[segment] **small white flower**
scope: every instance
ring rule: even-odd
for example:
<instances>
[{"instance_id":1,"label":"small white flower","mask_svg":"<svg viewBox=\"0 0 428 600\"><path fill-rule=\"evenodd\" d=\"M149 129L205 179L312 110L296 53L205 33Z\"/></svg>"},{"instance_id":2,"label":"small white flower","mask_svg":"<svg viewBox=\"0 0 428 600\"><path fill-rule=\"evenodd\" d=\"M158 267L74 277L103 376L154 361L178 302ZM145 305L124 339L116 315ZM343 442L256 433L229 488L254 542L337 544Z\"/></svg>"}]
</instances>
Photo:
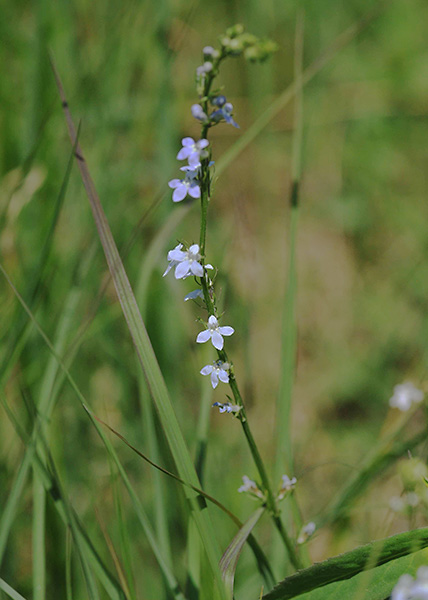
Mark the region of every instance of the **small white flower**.
<instances>
[{"instance_id":1,"label":"small white flower","mask_svg":"<svg viewBox=\"0 0 428 600\"><path fill-rule=\"evenodd\" d=\"M406 411L410 409L412 403L418 403L422 401L424 397L424 393L422 391L415 387L413 383L408 381L394 387L394 392L392 397L390 398L389 403L391 407L400 409L402 411Z\"/></svg>"},{"instance_id":2,"label":"small white flower","mask_svg":"<svg viewBox=\"0 0 428 600\"><path fill-rule=\"evenodd\" d=\"M172 250L168 252L167 259L170 263L163 275L164 276L173 268L175 267L175 279L183 279L191 275L202 277L204 273L204 269L200 263L201 256L199 252L199 246L196 244L191 245L187 251L182 251L183 245L179 244Z\"/></svg>"},{"instance_id":3,"label":"small white flower","mask_svg":"<svg viewBox=\"0 0 428 600\"><path fill-rule=\"evenodd\" d=\"M211 339L213 346L218 350L222 350L224 345L224 341L222 336L230 336L234 333L234 329L229 326L224 326L220 327L217 318L212 315L208 318L207 329L199 333L196 340L197 343L204 343Z\"/></svg>"},{"instance_id":4,"label":"small white flower","mask_svg":"<svg viewBox=\"0 0 428 600\"><path fill-rule=\"evenodd\" d=\"M230 367L229 363L218 360L211 365L207 365L201 369L200 373L205 376L210 375L211 383L214 390L218 386L219 380L225 383L229 383L229 376L227 372Z\"/></svg>"},{"instance_id":5,"label":"small white flower","mask_svg":"<svg viewBox=\"0 0 428 600\"><path fill-rule=\"evenodd\" d=\"M218 58L220 54L218 50L215 49L211 46L208 46L204 47L202 52L203 52L204 57L209 57L214 59Z\"/></svg>"},{"instance_id":6,"label":"small white flower","mask_svg":"<svg viewBox=\"0 0 428 600\"><path fill-rule=\"evenodd\" d=\"M250 480L248 476L244 475L242 478L243 482L243 486L242 484L238 489L239 494L240 493L258 490L257 484L252 480Z\"/></svg>"},{"instance_id":7,"label":"small white flower","mask_svg":"<svg viewBox=\"0 0 428 600\"><path fill-rule=\"evenodd\" d=\"M415 580L409 574L405 574L400 577L391 594L391 600L428 600L428 567L423 566L418 569Z\"/></svg>"},{"instance_id":8,"label":"small white flower","mask_svg":"<svg viewBox=\"0 0 428 600\"><path fill-rule=\"evenodd\" d=\"M238 488L238 493L249 493L254 496L263 500L265 500L265 496L256 483L247 476L245 474L242 478L244 484Z\"/></svg>"},{"instance_id":9,"label":"small white flower","mask_svg":"<svg viewBox=\"0 0 428 600\"><path fill-rule=\"evenodd\" d=\"M292 491L296 485L297 481L296 477L294 477L290 479L285 473L283 476L282 474L282 481L281 488L280 488L278 496L278 500L282 500L288 492Z\"/></svg>"},{"instance_id":10,"label":"small white flower","mask_svg":"<svg viewBox=\"0 0 428 600\"><path fill-rule=\"evenodd\" d=\"M197 67L196 72L197 76L204 76L208 73L213 69L213 65L211 61L207 61L201 66Z\"/></svg>"},{"instance_id":11,"label":"small white flower","mask_svg":"<svg viewBox=\"0 0 428 600\"><path fill-rule=\"evenodd\" d=\"M302 527L302 528L297 539L297 544L302 544L307 541L308 538L312 536L316 529L316 527L315 523L311 521Z\"/></svg>"},{"instance_id":12,"label":"small white flower","mask_svg":"<svg viewBox=\"0 0 428 600\"><path fill-rule=\"evenodd\" d=\"M234 405L230 403L224 403L216 402L212 404L212 407L218 407L220 413L226 413L224 412L235 414L240 413L238 412L242 410L242 406L236 405Z\"/></svg>"},{"instance_id":13,"label":"small white flower","mask_svg":"<svg viewBox=\"0 0 428 600\"><path fill-rule=\"evenodd\" d=\"M189 166L180 167L180 170L184 171L185 175L184 179L173 179L168 182L168 186L174 190L172 198L173 202L180 202L188 195L195 199L200 197L201 194L199 180L198 181L200 163Z\"/></svg>"}]
</instances>

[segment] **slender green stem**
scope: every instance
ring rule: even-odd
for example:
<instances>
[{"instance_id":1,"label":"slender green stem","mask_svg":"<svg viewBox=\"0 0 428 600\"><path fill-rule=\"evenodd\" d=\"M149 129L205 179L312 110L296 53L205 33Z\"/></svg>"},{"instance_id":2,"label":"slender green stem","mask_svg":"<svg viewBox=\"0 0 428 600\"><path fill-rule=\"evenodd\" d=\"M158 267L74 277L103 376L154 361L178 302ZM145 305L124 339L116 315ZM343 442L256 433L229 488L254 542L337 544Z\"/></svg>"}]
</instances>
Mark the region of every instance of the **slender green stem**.
<instances>
[{"instance_id":1,"label":"slender green stem","mask_svg":"<svg viewBox=\"0 0 428 600\"><path fill-rule=\"evenodd\" d=\"M266 494L266 505L272 516L274 523L278 530L287 550L291 562L296 569L302 568L303 565L296 550L294 543L288 535L280 520L277 503L261 456L249 425L243 401L233 371L233 367L225 350L218 350L218 356L221 361L229 364L229 384L236 404L242 408L236 416L240 421L252 456L260 477L262 485ZM208 205L210 197L210 183L209 158L205 158L201 163L200 171L201 205L200 244L201 264L205 265L206 241L206 235L208 216ZM211 281L206 271L200 280L206 308L209 315L216 316L216 300ZM204 111L207 115L209 95L214 76L208 79L204 90L205 94L201 102ZM209 124L204 124L202 128L201 139L207 139ZM220 61L219 59L216 70Z\"/></svg>"}]
</instances>

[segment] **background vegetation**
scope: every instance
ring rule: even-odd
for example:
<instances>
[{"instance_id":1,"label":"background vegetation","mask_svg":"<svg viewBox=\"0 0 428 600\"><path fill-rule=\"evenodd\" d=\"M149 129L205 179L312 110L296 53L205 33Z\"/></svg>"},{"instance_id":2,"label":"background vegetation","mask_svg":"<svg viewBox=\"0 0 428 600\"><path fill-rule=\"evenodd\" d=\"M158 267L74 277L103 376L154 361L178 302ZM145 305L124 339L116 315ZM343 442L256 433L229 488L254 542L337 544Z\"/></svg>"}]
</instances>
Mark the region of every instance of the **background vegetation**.
<instances>
[{"instance_id":1,"label":"background vegetation","mask_svg":"<svg viewBox=\"0 0 428 600\"><path fill-rule=\"evenodd\" d=\"M304 57L305 67L375 3L365 0L206 2L174 1L30 2L3 2L0 24L0 235L1 263L67 364L94 411L150 456L147 402L132 343L113 289L83 187L75 165L67 178L71 149L48 57L49 48L55 57L75 119L81 119L80 140L142 312L184 434L192 453L203 434L198 427L200 409L225 398L220 390L210 396L208 381L197 374L210 357L205 348L195 347L195 308L182 302L184 287L172 278L162 279L167 251L181 238L191 242L198 231L198 212L173 205L167 181L176 175L176 155L183 135L198 136L199 129L189 112L194 100L194 70L201 62L201 49L236 21L279 44L279 51L265 66L228 61L221 76L241 130L219 125L211 135L214 159L218 160L293 80L294 32L298 5L305 10ZM297 318L298 344L292 425L298 498L305 521L321 519L347 479L359 471L362 459L397 417L387 405L393 386L409 378L421 386L427 378L428 206L426 201L428 54L426 40L427 4L421 0L393 1L304 88L301 207L297 246L298 276ZM148 600L165 597L163 580L130 501L101 442L70 386L52 364L52 355L2 277L1 341L0 502L9 531L0 528L1 576L24 596L32 597L34 518L38 490L29 470L11 505L10 494L20 476L38 404L54 390L56 406L42 428L66 494L103 560L115 571L105 532L124 564L131 595ZM227 166L215 187L208 233L208 260L221 268L222 302L237 333L229 342L254 432L267 463L274 461L275 406L281 371L280 330L286 280L293 110L291 103L268 125L249 147ZM340 525L321 528L307 547L314 561L425 522L425 509L398 516L389 509L389 500L404 490L396 462L387 461L389 467L367 488ZM243 475L256 476L237 421L211 411L203 486L244 520L255 507L251 500L237 493ZM51 496L46 505L47 598L65 598L68 536ZM180 582L185 579L186 505L177 483L162 479L171 545L169 549ZM114 446L154 525L158 517L154 471L114 437ZM250 551L244 550L237 572L237 597L257 597L260 584ZM221 548L226 548L236 529L221 513L212 511ZM256 535L265 550L274 542L268 518L259 524ZM72 558L74 598L85 597L83 576ZM159 426L160 463L175 470ZM424 441L413 452L425 462L428 448ZM416 434L422 418L410 422L407 437ZM404 448L399 465L408 459ZM10 410L22 433L17 433Z\"/></svg>"}]
</instances>

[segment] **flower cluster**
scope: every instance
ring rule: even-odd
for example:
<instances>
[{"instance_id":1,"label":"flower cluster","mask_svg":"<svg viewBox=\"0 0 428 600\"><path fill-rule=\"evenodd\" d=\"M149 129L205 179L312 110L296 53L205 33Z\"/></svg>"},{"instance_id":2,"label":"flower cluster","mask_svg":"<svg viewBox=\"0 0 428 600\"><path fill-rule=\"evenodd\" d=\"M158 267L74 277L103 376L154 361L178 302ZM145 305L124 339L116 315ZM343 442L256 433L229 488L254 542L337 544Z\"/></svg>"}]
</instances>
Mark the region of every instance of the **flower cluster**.
<instances>
[{"instance_id":1,"label":"flower cluster","mask_svg":"<svg viewBox=\"0 0 428 600\"><path fill-rule=\"evenodd\" d=\"M283 499L287 494L294 490L295 484L296 486L297 481L296 477L294 477L290 479L285 473L282 477L282 481L281 486L278 493L277 500L279 501Z\"/></svg>"},{"instance_id":2,"label":"flower cluster","mask_svg":"<svg viewBox=\"0 0 428 600\"><path fill-rule=\"evenodd\" d=\"M316 529L316 527L315 523L311 521L312 522L310 522L303 526L298 536L297 541L298 544L302 544L304 543L312 536Z\"/></svg>"},{"instance_id":3,"label":"flower cluster","mask_svg":"<svg viewBox=\"0 0 428 600\"><path fill-rule=\"evenodd\" d=\"M418 569L415 580L410 574L405 574L400 577L391 594L391 600L428 600L428 566L423 566Z\"/></svg>"},{"instance_id":4,"label":"flower cluster","mask_svg":"<svg viewBox=\"0 0 428 600\"><path fill-rule=\"evenodd\" d=\"M406 411L409 410L413 403L420 403L424 397L424 393L420 390L414 386L412 382L407 381L394 387L393 396L390 398L389 403L391 407L396 408L402 411Z\"/></svg>"},{"instance_id":5,"label":"flower cluster","mask_svg":"<svg viewBox=\"0 0 428 600\"><path fill-rule=\"evenodd\" d=\"M255 482L245 475L242 477L243 483L238 489L238 493L247 493L256 498L260 499L264 501L266 500L266 496L264 492L260 489L256 482Z\"/></svg>"}]
</instances>

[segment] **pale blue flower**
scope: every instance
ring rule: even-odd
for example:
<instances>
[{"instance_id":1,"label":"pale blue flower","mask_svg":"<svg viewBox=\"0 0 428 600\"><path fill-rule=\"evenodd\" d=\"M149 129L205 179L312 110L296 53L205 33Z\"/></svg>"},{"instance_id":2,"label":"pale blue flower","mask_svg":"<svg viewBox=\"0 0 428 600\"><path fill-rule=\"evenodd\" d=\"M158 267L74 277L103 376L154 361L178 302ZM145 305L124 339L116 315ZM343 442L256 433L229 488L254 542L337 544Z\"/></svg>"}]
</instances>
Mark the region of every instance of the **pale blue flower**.
<instances>
[{"instance_id":1,"label":"pale blue flower","mask_svg":"<svg viewBox=\"0 0 428 600\"><path fill-rule=\"evenodd\" d=\"M418 403L422 401L424 397L424 393L420 390L414 386L412 382L407 381L402 384L396 385L393 390L394 392L392 397L390 398L389 403L391 407L400 409L402 411L408 411L413 403Z\"/></svg>"},{"instance_id":2,"label":"pale blue flower","mask_svg":"<svg viewBox=\"0 0 428 600\"><path fill-rule=\"evenodd\" d=\"M201 105L197 104L193 104L191 108L191 112L193 117L201 121L206 121L208 118Z\"/></svg>"},{"instance_id":3,"label":"pale blue flower","mask_svg":"<svg viewBox=\"0 0 428 600\"><path fill-rule=\"evenodd\" d=\"M194 198L200 198L201 193L198 179L199 173L199 169L200 163L192 167L188 166L182 167L179 169L185 172L185 179L173 179L168 182L169 187L174 190L172 198L173 202L180 202L188 195Z\"/></svg>"},{"instance_id":4,"label":"pale blue flower","mask_svg":"<svg viewBox=\"0 0 428 600\"><path fill-rule=\"evenodd\" d=\"M213 65L211 61L207 61L202 65L198 67L197 66L196 73L198 77L204 76L208 73L213 69Z\"/></svg>"},{"instance_id":5,"label":"pale blue flower","mask_svg":"<svg viewBox=\"0 0 428 600\"><path fill-rule=\"evenodd\" d=\"M217 318L212 315L208 318L207 329L199 333L196 340L197 343L204 343L211 339L213 346L218 350L222 350L224 345L223 336L230 336L234 333L234 329L229 326L224 326L220 327Z\"/></svg>"},{"instance_id":6,"label":"pale blue flower","mask_svg":"<svg viewBox=\"0 0 428 600\"><path fill-rule=\"evenodd\" d=\"M304 543L312 536L316 529L316 525L315 523L311 521L302 527L302 528L297 539L297 543L299 544L303 544Z\"/></svg>"},{"instance_id":7,"label":"pale blue flower","mask_svg":"<svg viewBox=\"0 0 428 600\"><path fill-rule=\"evenodd\" d=\"M207 58L215 59L219 57L220 56L220 52L212 47L213 46L208 46L204 47L202 52L203 52L204 57Z\"/></svg>"},{"instance_id":8,"label":"pale blue flower","mask_svg":"<svg viewBox=\"0 0 428 600\"><path fill-rule=\"evenodd\" d=\"M249 493L265 501L265 496L256 483L247 476L245 474L242 478L244 484L238 488L238 493Z\"/></svg>"},{"instance_id":9,"label":"pale blue flower","mask_svg":"<svg viewBox=\"0 0 428 600\"><path fill-rule=\"evenodd\" d=\"M415 581L412 576L408 574L405 574L400 577L391 594L391 600L428 600L428 567L422 565L418 570Z\"/></svg>"},{"instance_id":10,"label":"pale blue flower","mask_svg":"<svg viewBox=\"0 0 428 600\"><path fill-rule=\"evenodd\" d=\"M210 375L211 383L214 390L220 381L225 383L229 383L229 376L227 372L230 367L229 363L224 362L220 361L216 361L211 365L207 365L201 369L200 373L205 376ZM221 410L221 407L219 412L223 412L228 409Z\"/></svg>"},{"instance_id":11,"label":"pale blue flower","mask_svg":"<svg viewBox=\"0 0 428 600\"><path fill-rule=\"evenodd\" d=\"M180 160L188 159L189 166L195 169L200 165L201 159L207 158L208 152L204 149L209 145L209 141L205 139L202 139L196 142L193 138L187 137L182 139L182 148L177 155L177 159Z\"/></svg>"},{"instance_id":12,"label":"pale blue flower","mask_svg":"<svg viewBox=\"0 0 428 600\"><path fill-rule=\"evenodd\" d=\"M199 246L196 244L191 245L187 251L182 251L183 245L179 244L172 250L168 252L167 259L170 263L163 275L164 276L173 268L175 268L175 279L183 279L189 276L193 275L198 277L202 277L204 273L204 269L200 263L201 257L199 250Z\"/></svg>"},{"instance_id":13,"label":"pale blue flower","mask_svg":"<svg viewBox=\"0 0 428 600\"><path fill-rule=\"evenodd\" d=\"M234 127L239 128L239 126L232 117L233 107L232 103L228 103L226 98L224 95L220 95L211 100L211 103L215 106L220 107L214 112L210 114L210 120L217 122L224 120L229 124L233 125Z\"/></svg>"},{"instance_id":14,"label":"pale blue flower","mask_svg":"<svg viewBox=\"0 0 428 600\"><path fill-rule=\"evenodd\" d=\"M198 298L204 299L203 293L201 289L197 289L187 294L184 299L185 302L189 300L195 300Z\"/></svg>"}]
</instances>

